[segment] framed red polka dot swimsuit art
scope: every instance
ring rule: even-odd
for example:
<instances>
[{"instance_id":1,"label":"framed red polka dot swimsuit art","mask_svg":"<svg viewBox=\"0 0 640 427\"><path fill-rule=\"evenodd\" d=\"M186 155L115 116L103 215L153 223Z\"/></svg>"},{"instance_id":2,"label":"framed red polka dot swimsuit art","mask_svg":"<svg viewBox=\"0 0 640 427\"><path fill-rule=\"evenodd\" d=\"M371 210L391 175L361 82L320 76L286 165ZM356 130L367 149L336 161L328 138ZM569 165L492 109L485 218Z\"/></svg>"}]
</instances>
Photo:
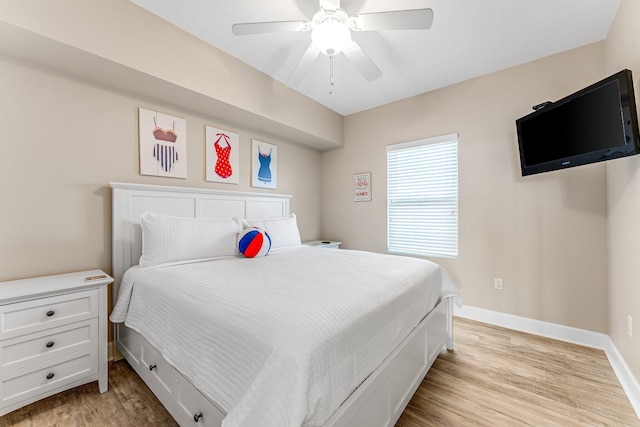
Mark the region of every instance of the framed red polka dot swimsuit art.
<instances>
[{"instance_id":1,"label":"framed red polka dot swimsuit art","mask_svg":"<svg viewBox=\"0 0 640 427\"><path fill-rule=\"evenodd\" d=\"M140 174L145 175L162 176L178 178L187 178L186 123L185 119L145 109L139 107L139 134L140 156Z\"/></svg>"},{"instance_id":2,"label":"framed red polka dot swimsuit art","mask_svg":"<svg viewBox=\"0 0 640 427\"><path fill-rule=\"evenodd\" d=\"M212 182L219 182L235 184L239 184L239 138L238 134L225 130L206 126L206 180Z\"/></svg>"}]
</instances>

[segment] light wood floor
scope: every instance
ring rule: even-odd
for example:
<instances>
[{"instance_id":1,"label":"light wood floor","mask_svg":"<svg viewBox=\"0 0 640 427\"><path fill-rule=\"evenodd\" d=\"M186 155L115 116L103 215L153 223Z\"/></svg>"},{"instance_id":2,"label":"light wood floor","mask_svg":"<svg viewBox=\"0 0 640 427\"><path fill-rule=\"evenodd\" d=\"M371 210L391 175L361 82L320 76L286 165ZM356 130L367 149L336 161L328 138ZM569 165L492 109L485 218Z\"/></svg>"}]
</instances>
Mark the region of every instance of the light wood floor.
<instances>
[{"instance_id":1,"label":"light wood floor","mask_svg":"<svg viewBox=\"0 0 640 427\"><path fill-rule=\"evenodd\" d=\"M395 427L462 426L640 426L640 422L621 388L603 352L471 321L455 318L454 323L455 351L441 353ZM54 426L58 427L131 426L177 426L175 422L124 360L110 365L109 392L99 395L96 382L61 393L0 417L0 426Z\"/></svg>"},{"instance_id":2,"label":"light wood floor","mask_svg":"<svg viewBox=\"0 0 640 427\"><path fill-rule=\"evenodd\" d=\"M454 352L442 351L395 427L461 426L640 426L640 422L619 383L603 351L458 318L454 318Z\"/></svg>"}]
</instances>

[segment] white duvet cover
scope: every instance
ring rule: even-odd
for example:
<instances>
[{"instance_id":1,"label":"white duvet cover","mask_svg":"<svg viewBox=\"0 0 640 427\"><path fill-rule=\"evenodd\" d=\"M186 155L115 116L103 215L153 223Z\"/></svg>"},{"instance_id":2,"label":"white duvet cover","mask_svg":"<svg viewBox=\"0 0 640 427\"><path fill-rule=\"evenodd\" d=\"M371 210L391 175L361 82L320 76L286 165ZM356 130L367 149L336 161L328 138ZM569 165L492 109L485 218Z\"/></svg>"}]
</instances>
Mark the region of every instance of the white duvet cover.
<instances>
[{"instance_id":1,"label":"white duvet cover","mask_svg":"<svg viewBox=\"0 0 640 427\"><path fill-rule=\"evenodd\" d=\"M111 319L138 331L160 351L166 359L227 414L223 427L284 427L321 425L411 331L440 299L456 293L446 273L440 266L426 260L356 251L326 249L300 246L274 250L266 257L249 259L232 257L209 261L143 269L135 266L125 274Z\"/></svg>"}]
</instances>

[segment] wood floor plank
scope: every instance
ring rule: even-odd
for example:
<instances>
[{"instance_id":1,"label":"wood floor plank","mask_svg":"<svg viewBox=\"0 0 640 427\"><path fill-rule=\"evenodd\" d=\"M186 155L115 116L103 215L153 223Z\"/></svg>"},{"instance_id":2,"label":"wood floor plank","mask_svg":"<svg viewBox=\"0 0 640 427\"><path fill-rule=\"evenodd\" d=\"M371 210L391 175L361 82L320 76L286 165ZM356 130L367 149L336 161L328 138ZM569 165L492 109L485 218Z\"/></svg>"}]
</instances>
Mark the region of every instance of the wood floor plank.
<instances>
[{"instance_id":1,"label":"wood floor plank","mask_svg":"<svg viewBox=\"0 0 640 427\"><path fill-rule=\"evenodd\" d=\"M443 425L506 426L640 426L640 422L619 383L603 351L462 319L456 318L454 322L455 351L441 353L395 427ZM433 414L437 414L437 422L432 422Z\"/></svg>"},{"instance_id":2,"label":"wood floor plank","mask_svg":"<svg viewBox=\"0 0 640 427\"><path fill-rule=\"evenodd\" d=\"M128 364L123 360L110 364L109 379L109 390L101 395L96 382L77 387L44 399L0 417L0 427L82 427L111 426L115 427L144 426L175 427L179 426Z\"/></svg>"},{"instance_id":3,"label":"wood floor plank","mask_svg":"<svg viewBox=\"0 0 640 427\"><path fill-rule=\"evenodd\" d=\"M603 351L458 318L454 318L455 351L442 351L395 427L453 426L458 427L493 426L532 426L640 426L640 424ZM96 383L80 386L19 409L0 418L0 427L46 427L144 426L177 427L176 423L125 360L110 364L109 391L100 395Z\"/></svg>"}]
</instances>

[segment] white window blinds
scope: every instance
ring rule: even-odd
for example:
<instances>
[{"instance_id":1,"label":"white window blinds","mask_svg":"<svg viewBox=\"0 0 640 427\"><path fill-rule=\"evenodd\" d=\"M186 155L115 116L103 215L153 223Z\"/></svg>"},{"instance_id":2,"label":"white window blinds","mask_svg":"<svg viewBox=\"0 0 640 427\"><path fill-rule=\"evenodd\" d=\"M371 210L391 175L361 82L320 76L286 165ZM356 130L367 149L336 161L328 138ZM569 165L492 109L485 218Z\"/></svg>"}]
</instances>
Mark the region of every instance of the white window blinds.
<instances>
[{"instance_id":1,"label":"white window blinds","mask_svg":"<svg viewBox=\"0 0 640 427\"><path fill-rule=\"evenodd\" d=\"M387 146L388 196L388 252L441 257L458 257L458 143L457 134L404 143Z\"/></svg>"}]
</instances>

